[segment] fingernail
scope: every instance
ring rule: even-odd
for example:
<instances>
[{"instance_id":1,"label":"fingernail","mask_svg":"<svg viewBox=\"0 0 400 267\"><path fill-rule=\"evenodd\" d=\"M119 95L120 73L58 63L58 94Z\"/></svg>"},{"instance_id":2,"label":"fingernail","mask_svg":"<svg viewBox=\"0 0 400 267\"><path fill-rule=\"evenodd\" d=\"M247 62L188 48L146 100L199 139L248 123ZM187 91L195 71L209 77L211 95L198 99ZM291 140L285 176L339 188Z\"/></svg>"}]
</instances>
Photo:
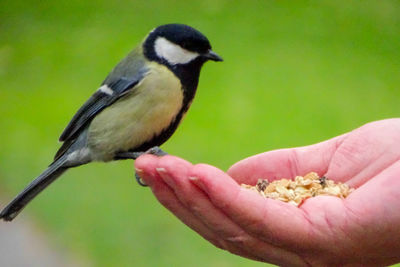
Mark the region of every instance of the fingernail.
<instances>
[{"instance_id":1,"label":"fingernail","mask_svg":"<svg viewBox=\"0 0 400 267\"><path fill-rule=\"evenodd\" d=\"M143 170L135 167L135 171L140 177L143 173Z\"/></svg>"},{"instance_id":2,"label":"fingernail","mask_svg":"<svg viewBox=\"0 0 400 267\"><path fill-rule=\"evenodd\" d=\"M201 180L197 177L193 176L189 176L188 179L197 186L201 188L201 189L205 191L205 187Z\"/></svg>"},{"instance_id":3,"label":"fingernail","mask_svg":"<svg viewBox=\"0 0 400 267\"><path fill-rule=\"evenodd\" d=\"M160 168L156 168L156 171L159 173L166 173L166 172L165 168L164 168L158 167Z\"/></svg>"},{"instance_id":4,"label":"fingernail","mask_svg":"<svg viewBox=\"0 0 400 267\"><path fill-rule=\"evenodd\" d=\"M156 168L156 170L160 176L164 181L166 183L171 187L175 187L175 183L174 179L170 177L167 173L166 169L159 167L161 168Z\"/></svg>"}]
</instances>

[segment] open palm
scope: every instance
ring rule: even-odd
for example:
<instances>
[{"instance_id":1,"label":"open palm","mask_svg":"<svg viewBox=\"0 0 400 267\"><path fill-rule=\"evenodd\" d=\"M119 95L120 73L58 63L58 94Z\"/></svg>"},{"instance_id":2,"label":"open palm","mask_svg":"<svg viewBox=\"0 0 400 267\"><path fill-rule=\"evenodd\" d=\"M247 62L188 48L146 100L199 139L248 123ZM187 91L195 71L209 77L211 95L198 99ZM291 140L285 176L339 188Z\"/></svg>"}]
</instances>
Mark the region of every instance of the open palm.
<instances>
[{"instance_id":1,"label":"open palm","mask_svg":"<svg viewBox=\"0 0 400 267\"><path fill-rule=\"evenodd\" d=\"M214 167L203 164L194 165L179 158L168 156L159 158L149 155L142 156L135 162L137 172L151 188L159 201L182 221L216 246L247 258L283 265L333 265L358 264L378 266L400 262L400 118L371 123L353 131L327 141L311 146L266 152L243 160L232 166L226 173ZM313 171L330 179L343 182L357 189L346 199L324 196L307 199L299 208L290 204L271 199L265 199L255 192L240 187L240 183L255 184L258 178L276 179L284 177L293 178L297 175L302 175Z\"/></svg>"}]
</instances>

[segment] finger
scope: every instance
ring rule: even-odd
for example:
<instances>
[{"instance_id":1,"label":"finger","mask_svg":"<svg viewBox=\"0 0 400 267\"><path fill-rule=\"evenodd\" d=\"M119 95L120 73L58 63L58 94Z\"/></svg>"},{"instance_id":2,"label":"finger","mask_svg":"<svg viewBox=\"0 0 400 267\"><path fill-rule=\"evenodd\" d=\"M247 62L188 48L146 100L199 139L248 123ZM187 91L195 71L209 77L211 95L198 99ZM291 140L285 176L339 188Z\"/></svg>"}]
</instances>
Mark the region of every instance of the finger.
<instances>
[{"instance_id":1,"label":"finger","mask_svg":"<svg viewBox=\"0 0 400 267\"><path fill-rule=\"evenodd\" d=\"M197 179L190 180L204 190L214 205L223 211L229 218L254 236L256 236L273 245L294 249L299 249L299 245L305 247L313 245L312 240L313 235L311 226L302 210L292 205L271 199L265 199L253 191L245 189L241 187L225 173L211 166L205 165L200 166L195 166L192 170L191 175Z\"/></svg>"},{"instance_id":2,"label":"finger","mask_svg":"<svg viewBox=\"0 0 400 267\"><path fill-rule=\"evenodd\" d=\"M184 207L186 208L207 226L219 238L219 242L224 248L233 253L257 260L263 259L273 263L281 263L287 261L292 263L297 262L301 262L297 255L263 242L247 233L227 216L218 208L216 208L203 191L191 183L189 173L194 166L187 161L174 157L168 156L162 158L158 163L157 171L167 185L168 184Z\"/></svg>"},{"instance_id":3,"label":"finger","mask_svg":"<svg viewBox=\"0 0 400 267\"><path fill-rule=\"evenodd\" d=\"M238 162L231 167L227 173L239 183L255 184L259 178L273 180L283 178L293 178L298 175L304 175L310 172L316 172L321 176L327 172L331 159L337 148L346 136L347 135L342 135L327 141L310 146L278 150L267 152L253 156Z\"/></svg>"},{"instance_id":4,"label":"finger","mask_svg":"<svg viewBox=\"0 0 400 267\"><path fill-rule=\"evenodd\" d=\"M220 237L228 240L241 234L243 230L235 224L209 201L208 197L196 186L189 181L190 177L189 173L193 165L186 161L175 157L166 157L159 161L157 169L158 173L163 180L174 192L179 201L186 207L196 216L201 220Z\"/></svg>"},{"instance_id":5,"label":"finger","mask_svg":"<svg viewBox=\"0 0 400 267\"><path fill-rule=\"evenodd\" d=\"M244 250L235 246L229 244L229 242L223 241L218 234L215 234L213 230L211 230L200 220L192 213L192 210L184 206L177 198L174 192L160 177L159 173L162 172L162 167L158 167L157 163L159 158L151 155L147 155L141 157L135 164L136 171L140 176L151 188L154 194L160 203L174 214L179 219L185 224L211 243L221 249L227 250L237 255L251 259L260 261L262 259L255 255L248 253ZM179 173L182 169L177 164L173 164L175 170ZM184 163L182 159L180 163Z\"/></svg>"},{"instance_id":6,"label":"finger","mask_svg":"<svg viewBox=\"0 0 400 267\"><path fill-rule=\"evenodd\" d=\"M135 165L136 171L151 189L157 199L163 206L169 210L185 224L198 233L204 238L216 246L222 249L222 244L219 243L216 235L211 231L199 220L185 207L180 202L176 197L174 193L167 184L165 184L156 171L159 158L152 155L143 155L136 160Z\"/></svg>"},{"instance_id":7,"label":"finger","mask_svg":"<svg viewBox=\"0 0 400 267\"><path fill-rule=\"evenodd\" d=\"M136 173L145 183L147 185L151 187L153 183L155 178L157 175L156 168L159 157L149 154L144 154L135 160L134 164Z\"/></svg>"},{"instance_id":8,"label":"finger","mask_svg":"<svg viewBox=\"0 0 400 267\"><path fill-rule=\"evenodd\" d=\"M389 119L387 120L372 122L352 131L346 139L338 149L333 158L327 174L328 177L334 176L336 180L348 183L352 187L359 187L380 173L389 166L399 159L400 155L400 119Z\"/></svg>"},{"instance_id":9,"label":"finger","mask_svg":"<svg viewBox=\"0 0 400 267\"><path fill-rule=\"evenodd\" d=\"M197 224L201 224L201 230L205 232L210 233L213 237L213 243L218 244L217 247L230 251L230 252L240 256L256 260L261 260L253 253L249 253L245 250L235 245L230 241L234 239L233 233L238 234L243 232L239 227L227 221L229 219L210 205L202 200L204 200L205 196L198 188L190 183L187 175L188 171L193 165L185 160L170 156L162 158L157 165L156 170L163 181L165 186L168 185L168 189L162 189L174 195L175 200L179 200L178 204L185 213L176 214L177 217L184 221L190 216L190 222L197 221ZM205 211L209 216L208 220L204 217L202 211ZM196 231L202 235L205 233ZM170 209L173 213L175 211Z\"/></svg>"}]
</instances>

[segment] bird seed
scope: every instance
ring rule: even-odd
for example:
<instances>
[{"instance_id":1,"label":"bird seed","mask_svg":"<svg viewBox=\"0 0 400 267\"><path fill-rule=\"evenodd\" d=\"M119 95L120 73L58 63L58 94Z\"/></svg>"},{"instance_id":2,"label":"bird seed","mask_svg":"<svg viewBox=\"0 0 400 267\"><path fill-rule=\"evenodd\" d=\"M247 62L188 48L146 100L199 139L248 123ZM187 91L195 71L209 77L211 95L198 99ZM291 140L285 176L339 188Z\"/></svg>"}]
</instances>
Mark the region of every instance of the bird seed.
<instances>
[{"instance_id":1,"label":"bird seed","mask_svg":"<svg viewBox=\"0 0 400 267\"><path fill-rule=\"evenodd\" d=\"M354 189L345 184L340 182L336 183L332 180L328 179L325 177L319 177L317 173L311 172L303 176L296 176L294 180L286 179L275 180L270 182L266 179L259 179L255 186L244 184L240 185L244 188L256 191L265 198L270 198L293 204L293 205L298 206L302 204L307 198L318 196L333 196L341 198L346 198Z\"/></svg>"}]
</instances>

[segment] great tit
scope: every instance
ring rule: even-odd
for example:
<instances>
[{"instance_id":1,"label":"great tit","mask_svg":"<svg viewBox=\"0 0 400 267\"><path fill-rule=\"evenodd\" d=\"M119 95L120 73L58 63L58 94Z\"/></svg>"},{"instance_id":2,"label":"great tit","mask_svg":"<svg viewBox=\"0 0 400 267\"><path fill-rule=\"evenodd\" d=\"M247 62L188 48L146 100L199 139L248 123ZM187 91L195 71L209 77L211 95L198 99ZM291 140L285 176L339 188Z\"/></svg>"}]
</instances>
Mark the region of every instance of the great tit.
<instances>
[{"instance_id":1,"label":"great tit","mask_svg":"<svg viewBox=\"0 0 400 267\"><path fill-rule=\"evenodd\" d=\"M201 33L192 27L181 24L168 24L157 27L149 33L142 43L131 52L112 70L98 89L83 105L74 116L61 135L59 139L63 143L50 166L32 182L3 209L0 215L0 219L7 221L13 220L18 214L30 201L68 169L95 161L101 161L105 162L122 159L134 159L146 152L161 155L165 153L157 147L166 141L174 132L190 106L196 92L201 68L207 60L222 61L222 58L212 51L209 40Z\"/></svg>"}]
</instances>

